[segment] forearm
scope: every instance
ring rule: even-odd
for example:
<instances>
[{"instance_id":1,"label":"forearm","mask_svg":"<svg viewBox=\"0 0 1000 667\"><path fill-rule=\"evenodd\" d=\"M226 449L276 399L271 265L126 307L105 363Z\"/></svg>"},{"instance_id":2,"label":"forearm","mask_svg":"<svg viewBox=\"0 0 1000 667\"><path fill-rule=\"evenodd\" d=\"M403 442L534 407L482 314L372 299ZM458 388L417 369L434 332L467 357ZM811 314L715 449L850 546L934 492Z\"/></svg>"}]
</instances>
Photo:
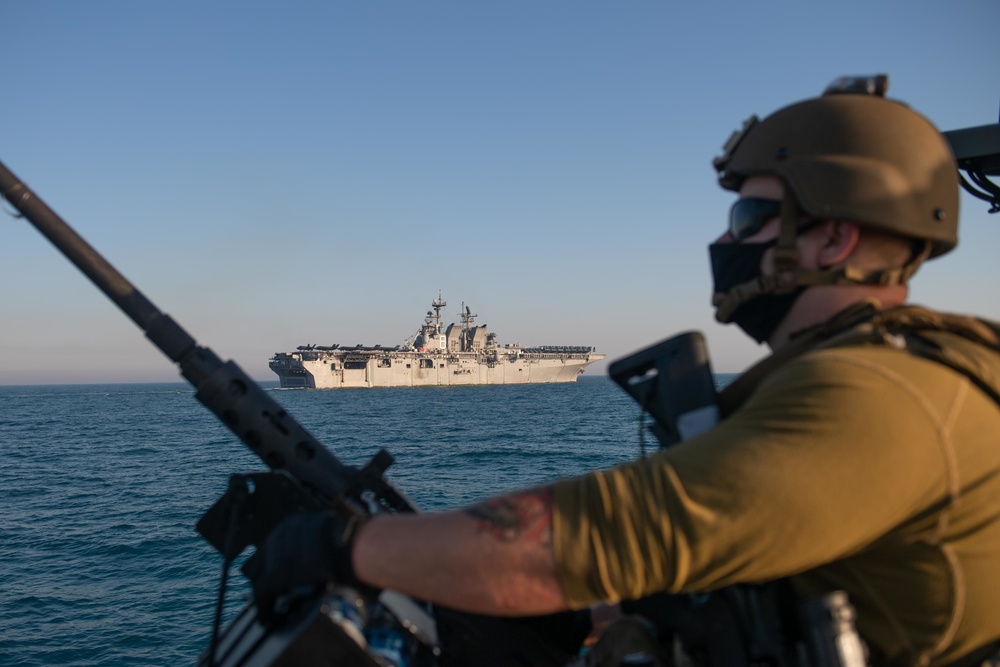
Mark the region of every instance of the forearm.
<instances>
[{"instance_id":1,"label":"forearm","mask_svg":"<svg viewBox=\"0 0 1000 667\"><path fill-rule=\"evenodd\" d=\"M543 488L501 497L459 511L422 515L385 515L374 518L358 533L353 552L353 564L358 577L369 585L396 590L418 598L466 611L496 615L532 615L549 613L566 609L566 600L556 574L552 543L552 512L551 489Z\"/></svg>"}]
</instances>

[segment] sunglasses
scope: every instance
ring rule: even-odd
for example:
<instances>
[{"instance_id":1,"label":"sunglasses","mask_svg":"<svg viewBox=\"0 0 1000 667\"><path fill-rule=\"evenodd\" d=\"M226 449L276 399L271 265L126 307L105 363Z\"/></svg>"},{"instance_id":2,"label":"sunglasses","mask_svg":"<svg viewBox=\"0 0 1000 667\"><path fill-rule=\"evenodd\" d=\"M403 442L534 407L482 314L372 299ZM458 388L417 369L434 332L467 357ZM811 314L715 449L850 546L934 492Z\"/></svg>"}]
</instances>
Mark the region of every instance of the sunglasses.
<instances>
[{"instance_id":1,"label":"sunglasses","mask_svg":"<svg viewBox=\"0 0 1000 667\"><path fill-rule=\"evenodd\" d=\"M772 219L780 216L782 202L778 200L755 198L740 198L731 206L729 220L729 233L735 244L759 232L764 225Z\"/></svg>"},{"instance_id":2,"label":"sunglasses","mask_svg":"<svg viewBox=\"0 0 1000 667\"><path fill-rule=\"evenodd\" d=\"M778 200L757 198L740 198L731 206L729 220L729 233L734 243L738 243L756 234L772 219L779 217L781 213L782 202ZM804 217L797 228L800 234L822 222L820 218Z\"/></svg>"}]
</instances>

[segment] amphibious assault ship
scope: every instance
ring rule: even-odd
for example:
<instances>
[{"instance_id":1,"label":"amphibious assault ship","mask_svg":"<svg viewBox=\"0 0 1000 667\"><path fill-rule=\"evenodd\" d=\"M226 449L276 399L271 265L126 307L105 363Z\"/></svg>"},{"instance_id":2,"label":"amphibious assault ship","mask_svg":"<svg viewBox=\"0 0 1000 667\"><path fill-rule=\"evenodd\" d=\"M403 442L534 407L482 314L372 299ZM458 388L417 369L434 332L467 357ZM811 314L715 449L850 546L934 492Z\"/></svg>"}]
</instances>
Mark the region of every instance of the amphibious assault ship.
<instances>
[{"instance_id":1,"label":"amphibious assault ship","mask_svg":"<svg viewBox=\"0 0 1000 667\"><path fill-rule=\"evenodd\" d=\"M441 311L447 304L440 296L432 302L423 324L411 338L393 348L359 345L352 347L311 345L299 346L294 352L278 352L270 359L269 367L279 376L281 388L315 388L320 389L444 385L476 385L574 382L587 365L603 359L605 355L596 353L591 346L560 346L522 347L518 344L499 345L495 334L484 325L474 325L475 316L463 302L460 325L452 323L443 328L441 321Z\"/></svg>"}]
</instances>

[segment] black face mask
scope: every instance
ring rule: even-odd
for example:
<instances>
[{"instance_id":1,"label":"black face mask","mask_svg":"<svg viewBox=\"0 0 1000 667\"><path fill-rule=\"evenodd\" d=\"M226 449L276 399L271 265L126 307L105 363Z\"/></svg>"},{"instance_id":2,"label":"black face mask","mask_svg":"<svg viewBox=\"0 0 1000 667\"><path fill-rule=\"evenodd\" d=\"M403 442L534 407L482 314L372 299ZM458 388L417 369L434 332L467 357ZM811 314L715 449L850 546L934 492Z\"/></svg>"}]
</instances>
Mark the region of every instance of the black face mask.
<instances>
[{"instance_id":1,"label":"black face mask","mask_svg":"<svg viewBox=\"0 0 1000 667\"><path fill-rule=\"evenodd\" d=\"M739 243L711 244L709 248L714 284L714 292L719 293L727 293L736 286L759 278L761 261L765 252L776 244L777 239L763 243ZM767 340L788 313L805 288L800 286L788 294L765 294L743 304L734 313L730 319L759 343Z\"/></svg>"}]
</instances>

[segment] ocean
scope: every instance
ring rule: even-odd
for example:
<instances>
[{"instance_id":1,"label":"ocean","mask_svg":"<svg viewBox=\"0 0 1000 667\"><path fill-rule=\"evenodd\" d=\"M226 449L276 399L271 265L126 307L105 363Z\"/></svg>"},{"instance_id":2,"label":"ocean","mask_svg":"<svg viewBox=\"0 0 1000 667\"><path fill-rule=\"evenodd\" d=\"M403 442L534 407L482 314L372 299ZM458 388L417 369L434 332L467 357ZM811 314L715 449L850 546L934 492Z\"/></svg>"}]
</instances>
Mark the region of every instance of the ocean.
<instances>
[{"instance_id":1,"label":"ocean","mask_svg":"<svg viewBox=\"0 0 1000 667\"><path fill-rule=\"evenodd\" d=\"M193 665L209 641L222 559L195 531L195 522L225 490L231 473L266 470L265 466L194 398L193 387L181 384L0 386L0 664L4 666ZM640 451L638 408L608 377L585 377L573 384L478 387L440 387L322 391L278 389L275 383L262 383L270 394L343 462L360 466L382 447L396 456L387 476L424 511L458 507L491 495L609 466L637 457ZM237 610L249 586L235 571L226 604L227 618Z\"/></svg>"}]
</instances>

